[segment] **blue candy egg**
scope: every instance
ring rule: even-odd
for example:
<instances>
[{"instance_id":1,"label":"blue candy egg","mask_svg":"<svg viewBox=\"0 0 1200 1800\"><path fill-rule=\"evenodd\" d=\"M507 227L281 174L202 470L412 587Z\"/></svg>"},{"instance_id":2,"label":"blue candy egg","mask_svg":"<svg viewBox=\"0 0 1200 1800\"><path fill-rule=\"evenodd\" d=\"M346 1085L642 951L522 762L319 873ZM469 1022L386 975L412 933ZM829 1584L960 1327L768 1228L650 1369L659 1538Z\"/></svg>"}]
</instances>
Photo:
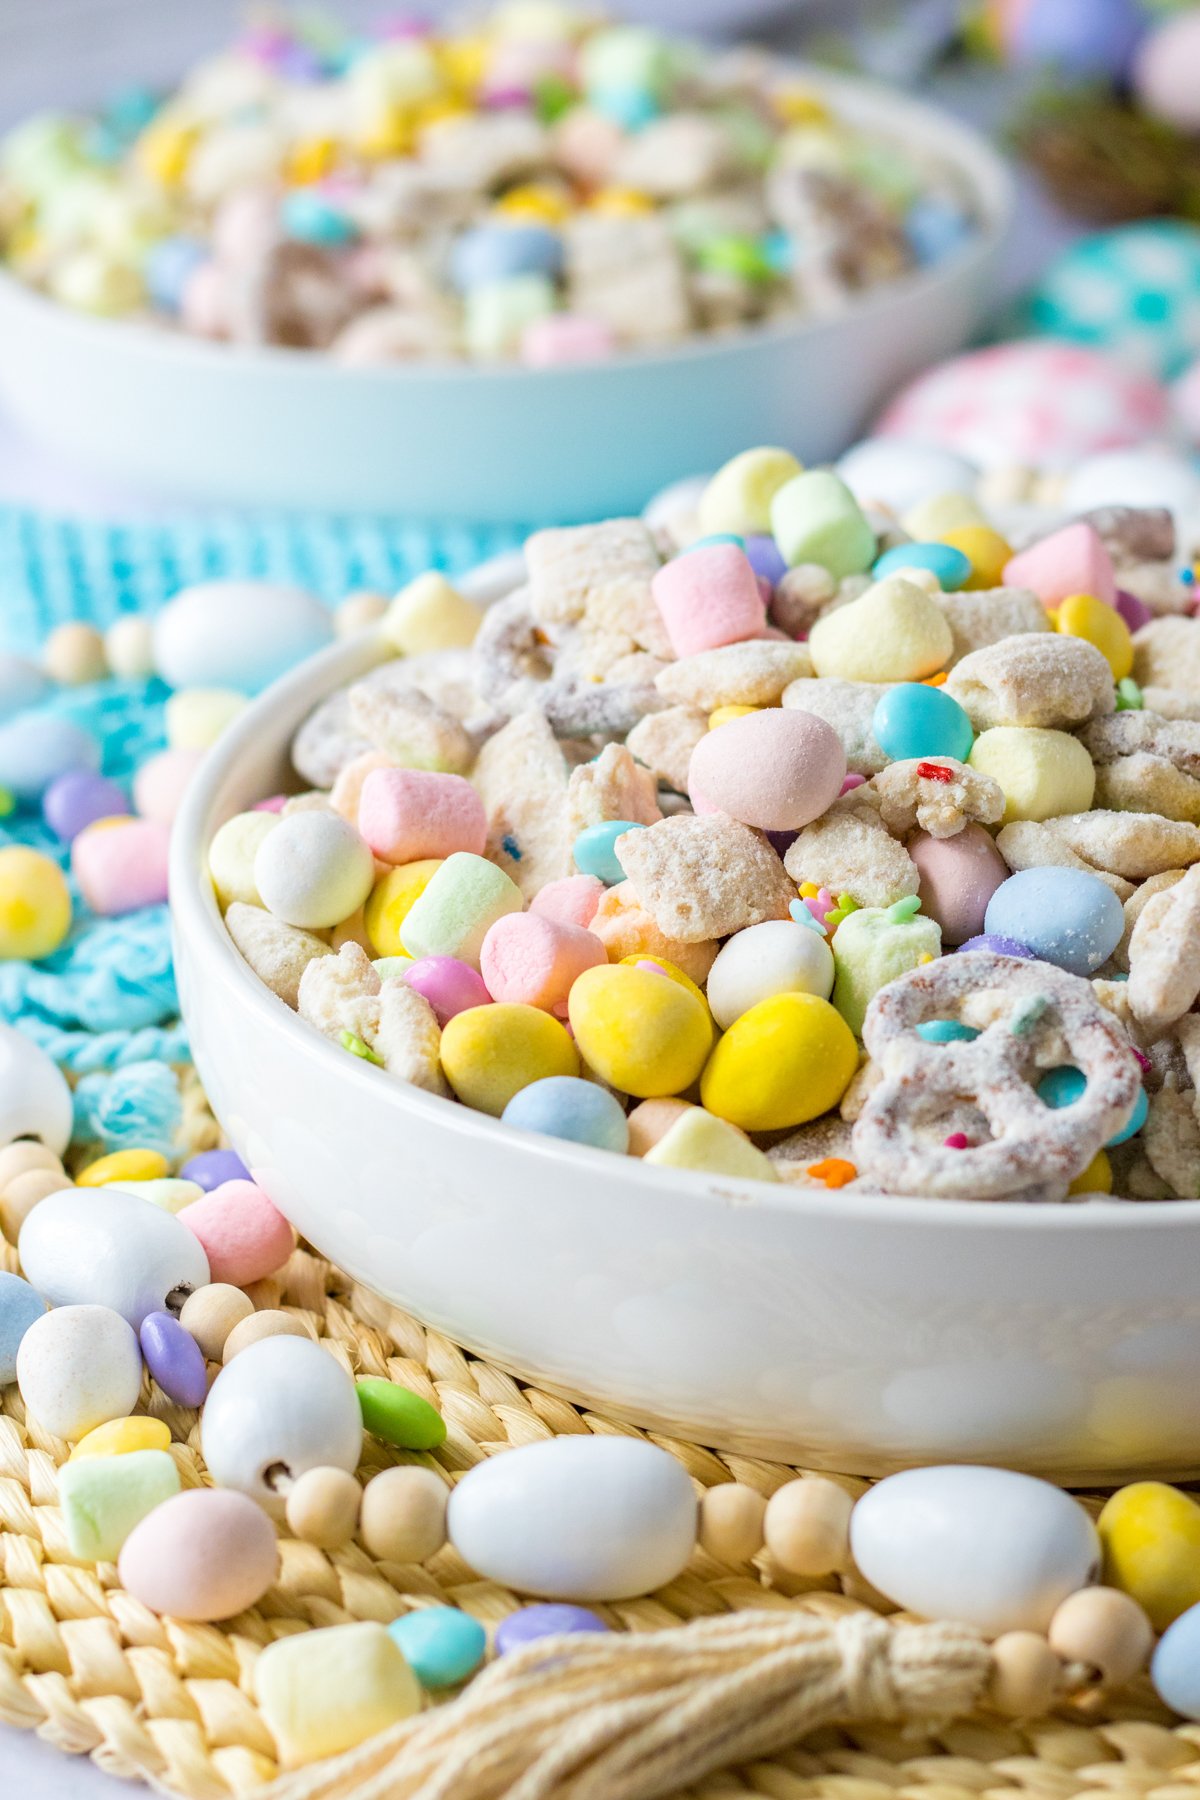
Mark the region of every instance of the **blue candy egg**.
<instances>
[{"instance_id":1,"label":"blue candy egg","mask_svg":"<svg viewBox=\"0 0 1200 1800\"><path fill-rule=\"evenodd\" d=\"M15 1380L17 1350L26 1331L46 1310L45 1302L30 1284L16 1275L0 1271L0 1387Z\"/></svg>"},{"instance_id":2,"label":"blue candy egg","mask_svg":"<svg viewBox=\"0 0 1200 1800\"><path fill-rule=\"evenodd\" d=\"M152 247L147 257L145 272L146 284L151 297L159 307L172 313L178 313L187 281L197 267L208 259L206 250L198 241L184 237L172 237L161 240Z\"/></svg>"},{"instance_id":3,"label":"blue candy egg","mask_svg":"<svg viewBox=\"0 0 1200 1800\"><path fill-rule=\"evenodd\" d=\"M470 1677L484 1661L487 1640L485 1628L471 1614L452 1606L431 1606L418 1609L391 1622L386 1629L423 1687L433 1690L454 1686Z\"/></svg>"},{"instance_id":4,"label":"blue candy egg","mask_svg":"<svg viewBox=\"0 0 1200 1800\"><path fill-rule=\"evenodd\" d=\"M731 532L715 532L695 539L684 547L684 554L699 549L726 544L731 544L743 551L747 550L745 538L739 534Z\"/></svg>"},{"instance_id":5,"label":"blue candy egg","mask_svg":"<svg viewBox=\"0 0 1200 1800\"><path fill-rule=\"evenodd\" d=\"M873 715L872 730L879 745L893 761L945 755L964 762L972 747L974 735L970 720L962 706L943 690L920 683L900 683L886 691L878 702Z\"/></svg>"},{"instance_id":6,"label":"blue candy egg","mask_svg":"<svg viewBox=\"0 0 1200 1800\"><path fill-rule=\"evenodd\" d=\"M578 872L596 876L608 885L618 884L625 879L625 874L616 856L614 847L617 839L627 832L646 828L633 821L607 821L582 831L573 844L573 855Z\"/></svg>"},{"instance_id":7,"label":"blue candy egg","mask_svg":"<svg viewBox=\"0 0 1200 1800\"><path fill-rule=\"evenodd\" d=\"M952 545L936 542L900 544L883 553L874 564L872 572L876 580L902 573L906 568L927 569L936 576L942 591L954 591L961 588L972 574L972 564L967 556Z\"/></svg>"},{"instance_id":8,"label":"blue candy egg","mask_svg":"<svg viewBox=\"0 0 1200 1800\"><path fill-rule=\"evenodd\" d=\"M350 242L358 235L356 225L343 209L324 198L317 190L308 187L291 190L283 200L280 216L284 231L291 239L323 247L336 247Z\"/></svg>"},{"instance_id":9,"label":"blue candy egg","mask_svg":"<svg viewBox=\"0 0 1200 1800\"><path fill-rule=\"evenodd\" d=\"M1108 960L1122 938L1125 923L1123 909L1113 890L1096 876L1081 870L1057 867L1038 867L1013 874L994 891L985 913L985 932L1011 938L1031 949L1035 956L1077 975L1088 976Z\"/></svg>"},{"instance_id":10,"label":"blue candy egg","mask_svg":"<svg viewBox=\"0 0 1200 1800\"><path fill-rule=\"evenodd\" d=\"M971 234L972 228L970 220L960 207L953 202L937 195L925 195L917 198L909 207L904 217L904 231L917 261L924 266L934 265L952 255Z\"/></svg>"},{"instance_id":11,"label":"blue candy egg","mask_svg":"<svg viewBox=\"0 0 1200 1800\"><path fill-rule=\"evenodd\" d=\"M1172 1622L1163 1635L1153 1654L1150 1666L1151 1681L1160 1699L1175 1712L1187 1718L1200 1721L1200 1605L1194 1605Z\"/></svg>"},{"instance_id":12,"label":"blue candy egg","mask_svg":"<svg viewBox=\"0 0 1200 1800\"><path fill-rule=\"evenodd\" d=\"M588 100L592 108L612 120L626 130L632 132L641 130L659 116L661 109L659 101L653 93L643 88L612 85L589 89Z\"/></svg>"},{"instance_id":13,"label":"blue candy egg","mask_svg":"<svg viewBox=\"0 0 1200 1800\"><path fill-rule=\"evenodd\" d=\"M1044 65L1067 77L1087 79L1119 79L1126 74L1149 21L1137 0L1033 0L1018 11L1010 51L1018 63Z\"/></svg>"},{"instance_id":14,"label":"blue candy egg","mask_svg":"<svg viewBox=\"0 0 1200 1800\"><path fill-rule=\"evenodd\" d=\"M1044 1103L1053 1110L1058 1110L1076 1103L1084 1094L1087 1084L1084 1072L1070 1064L1049 1069L1038 1082L1037 1091ZM1140 1088L1129 1122L1107 1141L1106 1147L1113 1147L1127 1140L1143 1127L1148 1115L1148 1100L1144 1089Z\"/></svg>"},{"instance_id":15,"label":"blue candy egg","mask_svg":"<svg viewBox=\"0 0 1200 1800\"><path fill-rule=\"evenodd\" d=\"M539 1079L520 1090L509 1102L502 1115L502 1122L529 1131L622 1154L628 1149L628 1123L619 1102L605 1089L581 1078L564 1076Z\"/></svg>"},{"instance_id":16,"label":"blue candy egg","mask_svg":"<svg viewBox=\"0 0 1200 1800\"><path fill-rule=\"evenodd\" d=\"M1053 261L1032 291L1025 305L1025 320L1033 330L1114 353L1124 361L1162 380L1181 374L1200 353L1200 227L1180 220L1157 219L1138 222L1084 238Z\"/></svg>"},{"instance_id":17,"label":"blue candy egg","mask_svg":"<svg viewBox=\"0 0 1200 1800\"><path fill-rule=\"evenodd\" d=\"M30 712L15 717L0 727L0 787L8 790L20 805L35 807L40 805L44 792L58 776L75 769L98 770L101 758L100 746L92 736L70 720L49 712Z\"/></svg>"},{"instance_id":18,"label":"blue candy egg","mask_svg":"<svg viewBox=\"0 0 1200 1800\"><path fill-rule=\"evenodd\" d=\"M450 255L450 275L455 286L463 292L522 275L543 275L556 280L563 268L563 243L558 233L538 225L515 225L485 224L464 233L455 242Z\"/></svg>"}]
</instances>

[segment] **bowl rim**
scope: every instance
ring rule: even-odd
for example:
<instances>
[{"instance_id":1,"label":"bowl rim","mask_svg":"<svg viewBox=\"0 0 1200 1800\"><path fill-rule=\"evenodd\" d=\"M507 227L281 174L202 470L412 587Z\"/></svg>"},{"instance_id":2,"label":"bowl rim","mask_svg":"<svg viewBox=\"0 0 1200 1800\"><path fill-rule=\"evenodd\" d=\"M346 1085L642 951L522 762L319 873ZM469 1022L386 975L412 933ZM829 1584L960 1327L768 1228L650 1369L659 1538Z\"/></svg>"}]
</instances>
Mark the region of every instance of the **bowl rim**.
<instances>
[{"instance_id":1,"label":"bowl rim","mask_svg":"<svg viewBox=\"0 0 1200 1800\"><path fill-rule=\"evenodd\" d=\"M557 1166L566 1182L579 1158L586 1167L615 1174L613 1153L517 1130L490 1116L404 1083L388 1081L337 1047L288 1008L243 961L225 927L205 868L217 792L235 771L243 752L272 737L280 708L311 709L352 678L392 658L376 630L370 629L317 651L255 697L206 754L188 786L172 832L170 852L170 913L177 948L183 939L206 980L215 980L267 1030L288 1031L290 1049L316 1065L333 1092L338 1082L361 1083L377 1104L429 1127L438 1127ZM900 1223L920 1229L1072 1231L1191 1230L1200 1228L1200 1207L1185 1200L1140 1201L1100 1199L1083 1204L891 1196L874 1190L827 1190L646 1166L638 1158L624 1157L619 1175L641 1190L648 1205L658 1196L723 1208L751 1204L795 1219L860 1225ZM512 552L474 570L457 585L484 598L512 568Z\"/></svg>"},{"instance_id":2,"label":"bowl rim","mask_svg":"<svg viewBox=\"0 0 1200 1800\"><path fill-rule=\"evenodd\" d=\"M694 332L667 350L628 348L602 360L536 368L512 360L495 363L434 359L354 365L335 360L327 353L284 346L232 344L160 328L138 318L105 317L78 311L30 285L0 262L0 314L20 315L46 330L57 328L96 352L133 354L204 376L225 369L233 378L346 382L361 388L404 389L430 384L552 382L573 378L591 383L624 371L641 375L798 341L818 344L852 321L868 324L898 304L935 292L948 279L984 267L1003 245L1016 217L1016 180L1009 164L983 133L942 108L878 81L829 71L799 59L776 56L772 66L801 78L852 113L870 113L871 122L927 151L941 154L968 187L979 214L974 232L951 256L876 285L840 311L822 318L785 317L714 332Z\"/></svg>"}]
</instances>

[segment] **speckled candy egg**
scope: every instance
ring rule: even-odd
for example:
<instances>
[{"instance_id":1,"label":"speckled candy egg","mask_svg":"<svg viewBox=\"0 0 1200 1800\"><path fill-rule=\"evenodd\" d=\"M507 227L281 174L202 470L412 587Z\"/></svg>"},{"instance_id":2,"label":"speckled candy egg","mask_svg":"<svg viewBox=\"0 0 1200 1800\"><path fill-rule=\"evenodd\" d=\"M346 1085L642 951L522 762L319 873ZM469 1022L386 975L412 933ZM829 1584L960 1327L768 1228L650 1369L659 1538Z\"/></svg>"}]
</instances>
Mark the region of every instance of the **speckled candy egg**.
<instances>
[{"instance_id":1,"label":"speckled candy egg","mask_svg":"<svg viewBox=\"0 0 1200 1800\"><path fill-rule=\"evenodd\" d=\"M797 830L820 816L838 795L846 773L845 754L840 740L830 725L812 714L775 708L744 716L708 733L694 749L689 768L689 790L696 789L708 804L749 825L764 830Z\"/></svg>"},{"instance_id":2,"label":"speckled candy egg","mask_svg":"<svg viewBox=\"0 0 1200 1800\"><path fill-rule=\"evenodd\" d=\"M1082 870L1045 866L1014 873L997 887L986 907L985 930L1028 946L1035 956L1080 976L1090 976L1113 954L1124 932L1124 912L1116 894L1099 877Z\"/></svg>"},{"instance_id":3,"label":"speckled candy egg","mask_svg":"<svg viewBox=\"0 0 1200 1800\"><path fill-rule=\"evenodd\" d=\"M119 1583L130 1595L155 1612L183 1620L212 1621L229 1618L255 1604L275 1578L279 1556L274 1528L263 1510L241 1494L197 1487L179 1494L153 1509L132 1531L119 1552Z\"/></svg>"},{"instance_id":4,"label":"speckled candy egg","mask_svg":"<svg viewBox=\"0 0 1200 1800\"><path fill-rule=\"evenodd\" d=\"M223 1368L210 1390L202 1421L202 1444L205 1460L216 1486L238 1490L281 1517L289 1484L311 1467L330 1466L354 1472L362 1446L362 1415L354 1383L332 1355L308 1338L279 1335L250 1344Z\"/></svg>"},{"instance_id":5,"label":"speckled candy egg","mask_svg":"<svg viewBox=\"0 0 1200 1800\"><path fill-rule=\"evenodd\" d=\"M26 1035L12 1026L0 1023L0 1148L24 1137L40 1141L56 1155L62 1155L70 1139L73 1117L71 1090L57 1065Z\"/></svg>"},{"instance_id":6,"label":"speckled candy egg","mask_svg":"<svg viewBox=\"0 0 1200 1800\"><path fill-rule=\"evenodd\" d=\"M159 673L174 687L225 687L245 693L257 692L296 663L333 641L332 616L315 596L297 587L257 581L219 580L184 588L161 611L154 622L154 654Z\"/></svg>"},{"instance_id":7,"label":"speckled candy egg","mask_svg":"<svg viewBox=\"0 0 1200 1800\"><path fill-rule=\"evenodd\" d=\"M919 895L923 911L940 925L944 944L955 946L982 932L988 904L998 887L1009 878L1008 867L988 832L973 822L951 838L938 838L919 830L906 843L920 877Z\"/></svg>"},{"instance_id":8,"label":"speckled candy egg","mask_svg":"<svg viewBox=\"0 0 1200 1800\"><path fill-rule=\"evenodd\" d=\"M1200 350L1200 228L1182 220L1158 219L1140 221L1087 237L1065 250L1041 277L1026 302L1026 316L1033 329L1117 354L1129 366L1165 381L1180 373Z\"/></svg>"},{"instance_id":9,"label":"speckled candy egg","mask_svg":"<svg viewBox=\"0 0 1200 1800\"><path fill-rule=\"evenodd\" d=\"M112 1308L137 1329L150 1312L177 1310L188 1293L208 1283L210 1269L203 1249L195 1236L163 1208L114 1187L65 1189L42 1200L26 1218L17 1245L24 1275L52 1306L90 1303Z\"/></svg>"},{"instance_id":10,"label":"speckled candy egg","mask_svg":"<svg viewBox=\"0 0 1200 1800\"><path fill-rule=\"evenodd\" d=\"M917 378L891 402L876 428L880 433L919 439L949 448L987 468L1016 465L1065 467L1096 451L1137 442L1164 430L1168 417L1168 395L1157 381L1126 368L1114 357L1081 345L1031 338L997 345L945 361Z\"/></svg>"},{"instance_id":11,"label":"speckled candy egg","mask_svg":"<svg viewBox=\"0 0 1200 1800\"><path fill-rule=\"evenodd\" d=\"M59 1305L34 1320L23 1333L16 1355L16 1375L22 1398L31 1416L46 1430L67 1440L77 1440L107 1421L128 1416L137 1404L142 1381L142 1361L135 1333L126 1320L105 1305Z\"/></svg>"},{"instance_id":12,"label":"speckled candy egg","mask_svg":"<svg viewBox=\"0 0 1200 1800\"><path fill-rule=\"evenodd\" d=\"M1132 72L1133 91L1142 110L1188 133L1200 133L1200 10L1190 7L1154 24L1140 46Z\"/></svg>"}]
</instances>

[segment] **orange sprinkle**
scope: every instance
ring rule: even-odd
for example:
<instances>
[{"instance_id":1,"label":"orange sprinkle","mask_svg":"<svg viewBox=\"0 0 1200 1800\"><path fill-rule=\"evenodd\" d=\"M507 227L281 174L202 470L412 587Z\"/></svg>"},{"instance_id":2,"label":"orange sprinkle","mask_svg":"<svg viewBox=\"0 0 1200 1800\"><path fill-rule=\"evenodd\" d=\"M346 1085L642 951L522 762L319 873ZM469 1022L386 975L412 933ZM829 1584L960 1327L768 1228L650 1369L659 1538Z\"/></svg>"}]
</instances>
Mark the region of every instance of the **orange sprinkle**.
<instances>
[{"instance_id":1,"label":"orange sprinkle","mask_svg":"<svg viewBox=\"0 0 1200 1800\"><path fill-rule=\"evenodd\" d=\"M851 1161L835 1157L830 1157L808 1166L805 1172L812 1178L833 1189L840 1188L856 1178L858 1169Z\"/></svg>"},{"instance_id":2,"label":"orange sprinkle","mask_svg":"<svg viewBox=\"0 0 1200 1800\"><path fill-rule=\"evenodd\" d=\"M928 685L932 687L939 687L947 682L948 676L946 671L940 671L931 677L923 679L922 685Z\"/></svg>"}]
</instances>

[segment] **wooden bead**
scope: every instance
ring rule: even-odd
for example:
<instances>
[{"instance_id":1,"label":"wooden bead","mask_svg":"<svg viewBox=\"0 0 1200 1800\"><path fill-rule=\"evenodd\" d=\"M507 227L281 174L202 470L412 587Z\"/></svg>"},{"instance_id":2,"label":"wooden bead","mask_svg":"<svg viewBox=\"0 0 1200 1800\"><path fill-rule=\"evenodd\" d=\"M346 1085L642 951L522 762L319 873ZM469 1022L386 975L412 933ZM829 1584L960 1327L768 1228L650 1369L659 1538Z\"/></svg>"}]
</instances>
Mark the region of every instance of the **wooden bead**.
<instances>
[{"instance_id":1,"label":"wooden bead","mask_svg":"<svg viewBox=\"0 0 1200 1800\"><path fill-rule=\"evenodd\" d=\"M109 672L102 635L93 627L80 622L69 622L54 629L46 640L43 653L43 664L47 674L56 682L66 685L79 685L102 679Z\"/></svg>"},{"instance_id":2,"label":"wooden bead","mask_svg":"<svg viewBox=\"0 0 1200 1800\"><path fill-rule=\"evenodd\" d=\"M15 1244L24 1221L39 1203L49 1195L74 1186L63 1169L31 1168L8 1183L0 1197L0 1226L10 1243Z\"/></svg>"},{"instance_id":3,"label":"wooden bead","mask_svg":"<svg viewBox=\"0 0 1200 1800\"><path fill-rule=\"evenodd\" d=\"M34 1169L55 1170L66 1179L61 1159L42 1142L31 1139L20 1139L0 1149L0 1192L19 1176Z\"/></svg>"},{"instance_id":4,"label":"wooden bead","mask_svg":"<svg viewBox=\"0 0 1200 1800\"><path fill-rule=\"evenodd\" d=\"M437 1552L445 1542L445 1520L449 1490L442 1478L429 1469L417 1466L399 1466L386 1469L369 1481L363 1491L359 1530L364 1547L377 1559L398 1563L422 1563Z\"/></svg>"},{"instance_id":5,"label":"wooden bead","mask_svg":"<svg viewBox=\"0 0 1200 1800\"><path fill-rule=\"evenodd\" d=\"M1153 1642L1152 1626L1142 1607L1131 1596L1110 1587L1090 1587L1076 1592L1061 1604L1051 1620L1048 1633L1049 1645L1064 1662L1084 1664L1096 1671L1101 1684L1110 1687L1124 1685L1146 1666Z\"/></svg>"},{"instance_id":6,"label":"wooden bead","mask_svg":"<svg viewBox=\"0 0 1200 1800\"><path fill-rule=\"evenodd\" d=\"M1014 1631L1000 1636L991 1644L993 1667L987 1695L989 1703L1005 1716L1017 1718L1039 1717L1052 1709L1060 1695L1063 1683L1062 1664L1043 1636L1030 1631Z\"/></svg>"},{"instance_id":7,"label":"wooden bead","mask_svg":"<svg viewBox=\"0 0 1200 1800\"><path fill-rule=\"evenodd\" d=\"M242 1290L227 1283L210 1283L195 1290L186 1300L180 1314L180 1323L194 1337L207 1361L221 1361L227 1340L234 1329L254 1313L253 1303Z\"/></svg>"},{"instance_id":8,"label":"wooden bead","mask_svg":"<svg viewBox=\"0 0 1200 1800\"><path fill-rule=\"evenodd\" d=\"M228 1365L240 1351L266 1338L278 1335L290 1335L307 1339L310 1335L301 1321L293 1315L282 1311L267 1310L250 1314L233 1327L225 1341L222 1354L223 1364Z\"/></svg>"},{"instance_id":9,"label":"wooden bead","mask_svg":"<svg viewBox=\"0 0 1200 1800\"><path fill-rule=\"evenodd\" d=\"M850 1494L834 1482L820 1477L793 1480L776 1491L767 1502L764 1520L764 1535L767 1548L780 1566L791 1574L820 1578L846 1568L850 1563L849 1528L854 1502Z\"/></svg>"},{"instance_id":10,"label":"wooden bead","mask_svg":"<svg viewBox=\"0 0 1200 1800\"><path fill-rule=\"evenodd\" d=\"M360 1485L353 1475L336 1466L318 1466L305 1471L290 1489L286 1502L286 1521L294 1536L325 1550L336 1550L348 1543L357 1529L362 1492Z\"/></svg>"},{"instance_id":11,"label":"wooden bead","mask_svg":"<svg viewBox=\"0 0 1200 1800\"><path fill-rule=\"evenodd\" d=\"M113 674L125 678L145 678L154 673L153 628L148 619L140 615L128 614L113 622L104 635L104 649L108 664Z\"/></svg>"},{"instance_id":12,"label":"wooden bead","mask_svg":"<svg viewBox=\"0 0 1200 1800\"><path fill-rule=\"evenodd\" d=\"M763 1521L767 1503L764 1496L746 1484L730 1482L707 1489L701 1500L699 1512L699 1543L708 1554L724 1564L739 1564L749 1561L762 1548L764 1541Z\"/></svg>"}]
</instances>

